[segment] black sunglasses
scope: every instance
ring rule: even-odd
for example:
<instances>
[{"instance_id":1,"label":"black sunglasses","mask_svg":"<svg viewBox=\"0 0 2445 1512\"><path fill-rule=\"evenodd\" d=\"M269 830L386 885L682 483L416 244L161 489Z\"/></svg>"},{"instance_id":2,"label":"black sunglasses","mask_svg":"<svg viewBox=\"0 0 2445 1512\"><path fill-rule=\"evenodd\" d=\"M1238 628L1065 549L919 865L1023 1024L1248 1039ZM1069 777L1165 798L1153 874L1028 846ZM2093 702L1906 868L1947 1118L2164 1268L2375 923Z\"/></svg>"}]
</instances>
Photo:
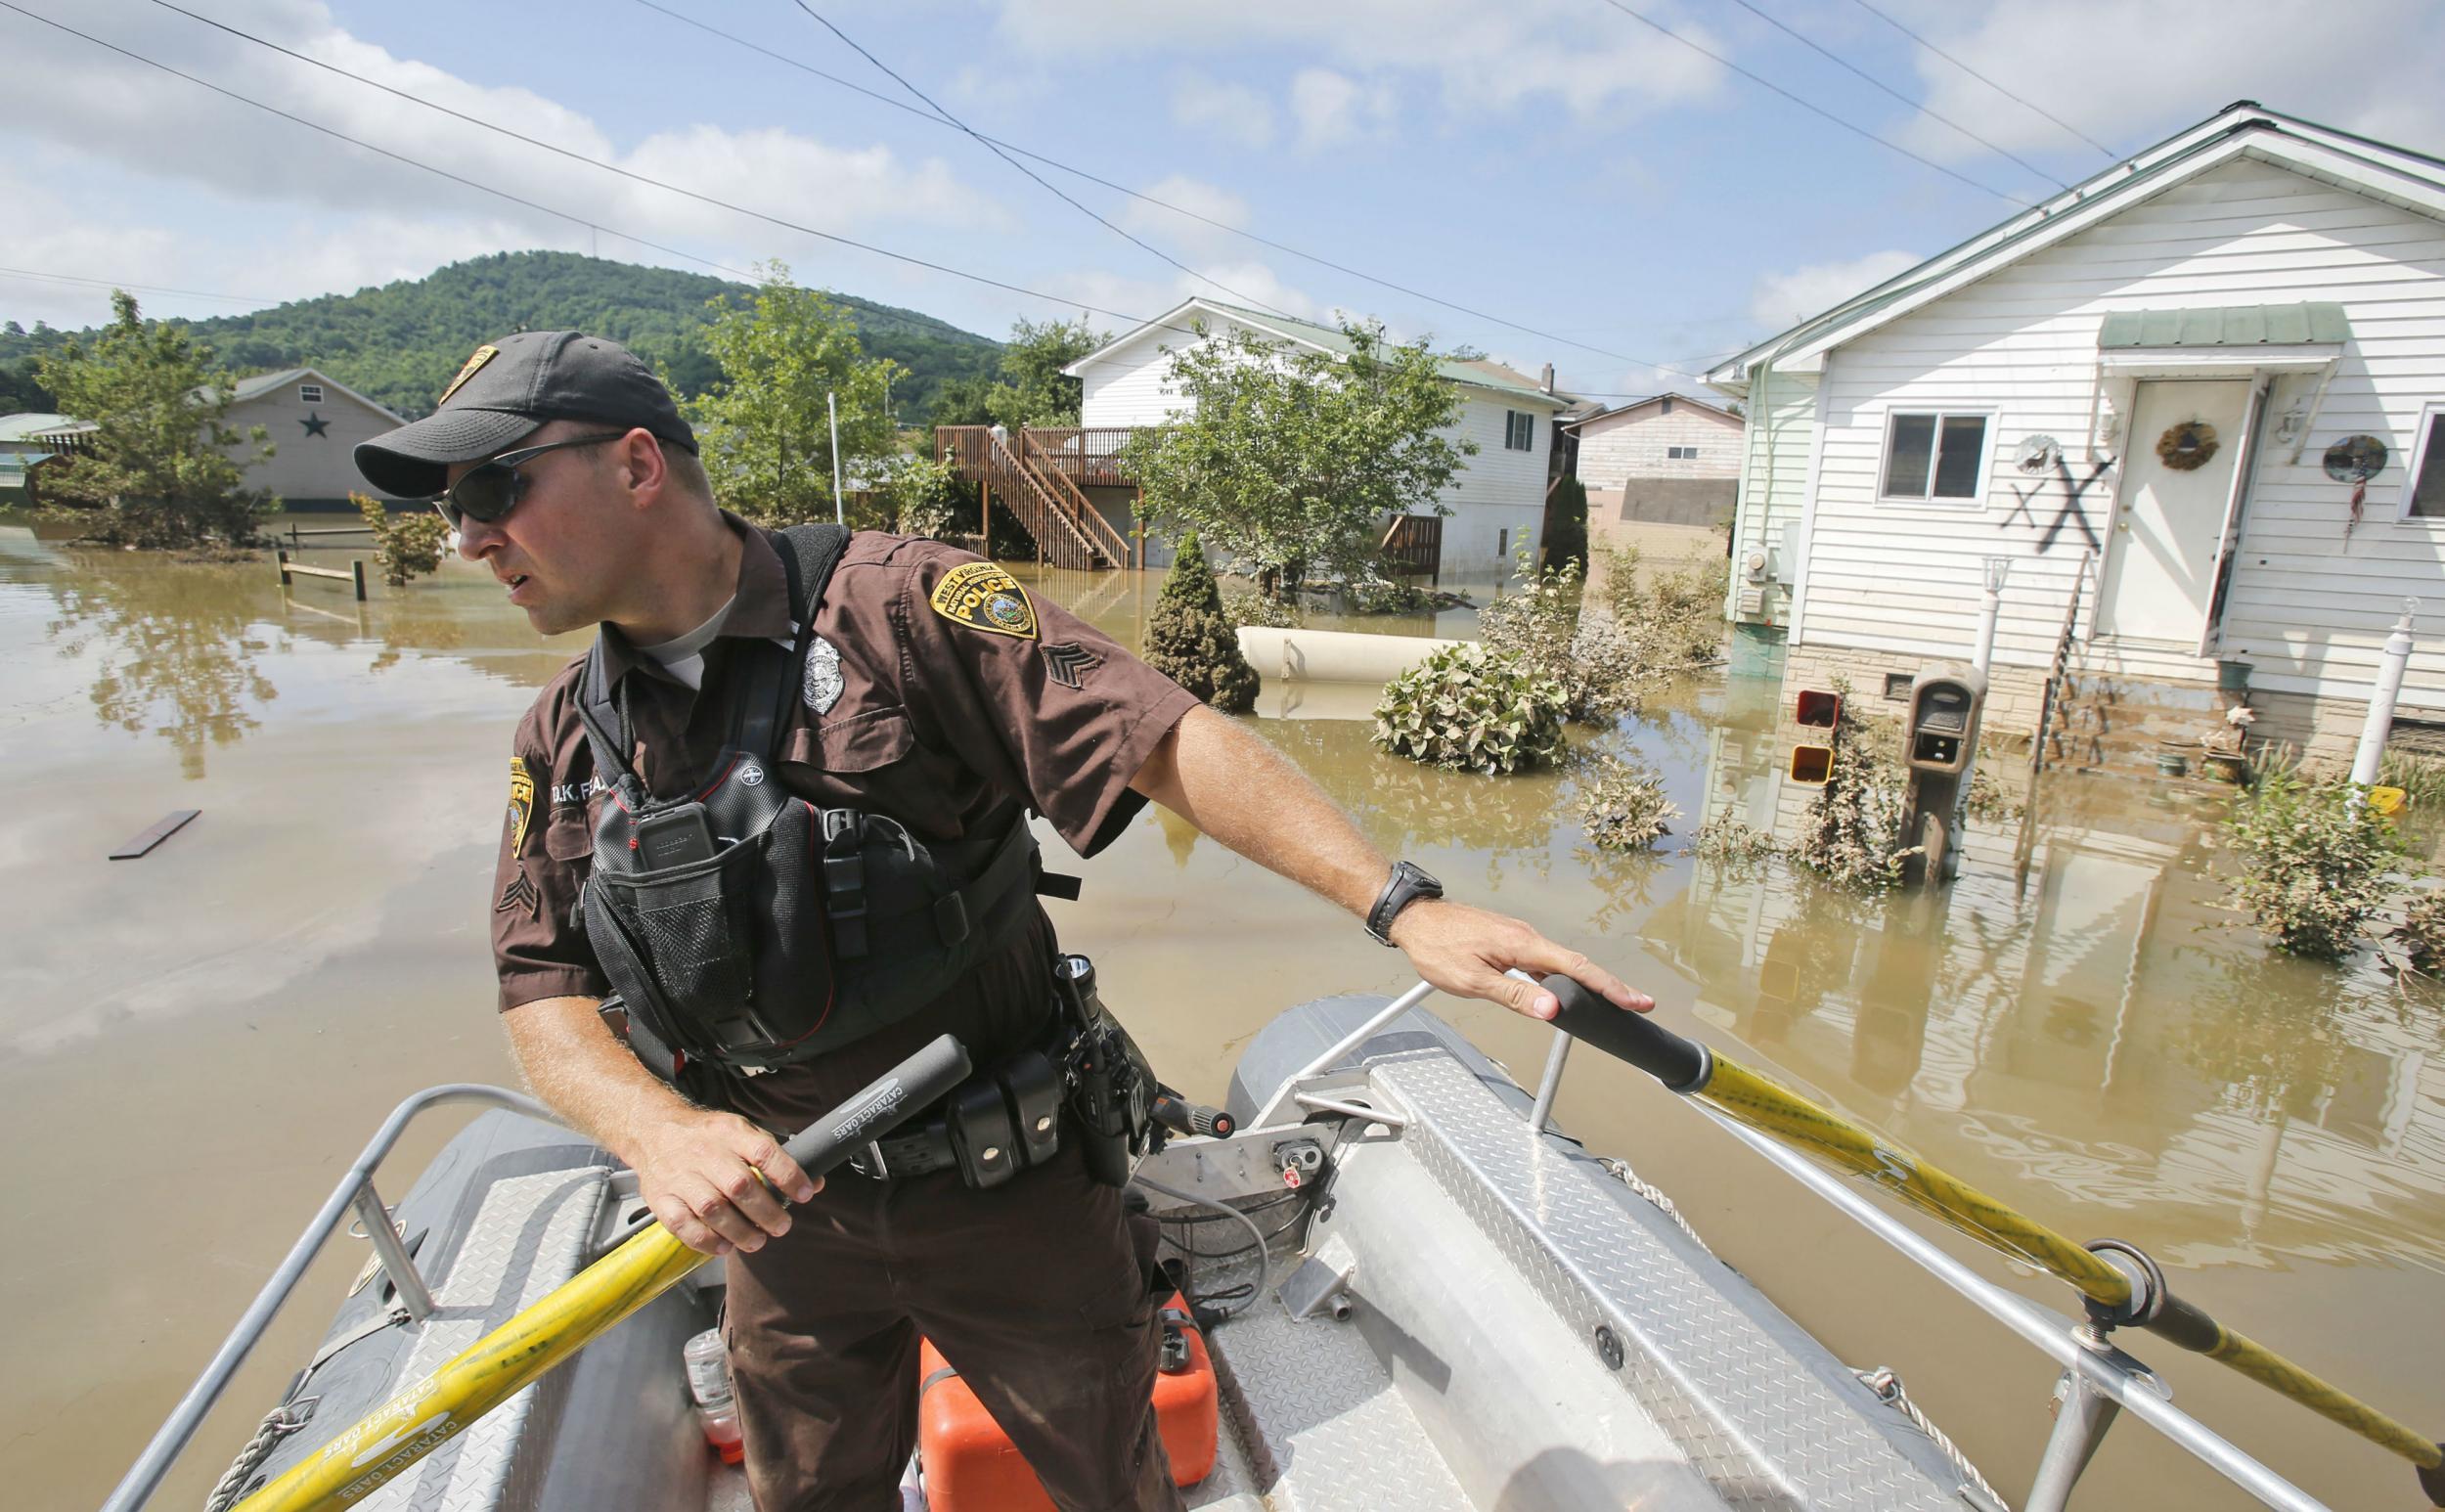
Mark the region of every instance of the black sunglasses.
<instances>
[{"instance_id":1,"label":"black sunglasses","mask_svg":"<svg viewBox=\"0 0 2445 1512\"><path fill-rule=\"evenodd\" d=\"M492 524L505 517L523 497L528 483L518 468L541 455L557 450L600 444L625 438L627 431L553 442L499 454L477 465L432 502L453 530L462 529L465 518Z\"/></svg>"}]
</instances>

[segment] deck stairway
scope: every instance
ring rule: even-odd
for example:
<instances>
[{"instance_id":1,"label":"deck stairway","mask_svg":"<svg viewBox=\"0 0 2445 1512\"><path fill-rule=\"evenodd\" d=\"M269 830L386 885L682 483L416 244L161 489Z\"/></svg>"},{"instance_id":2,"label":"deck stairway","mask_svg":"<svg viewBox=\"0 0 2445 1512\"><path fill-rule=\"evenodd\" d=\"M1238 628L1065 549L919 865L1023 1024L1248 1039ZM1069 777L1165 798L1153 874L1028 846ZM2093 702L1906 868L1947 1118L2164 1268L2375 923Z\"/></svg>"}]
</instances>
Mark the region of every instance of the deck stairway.
<instances>
[{"instance_id":1,"label":"deck stairway","mask_svg":"<svg viewBox=\"0 0 2445 1512\"><path fill-rule=\"evenodd\" d=\"M1133 560L1128 542L1084 494L1052 457L1039 457L1030 430L1009 439L982 426L944 426L938 431L944 459L952 464L961 479L982 482L996 500L1009 509L1039 545L1046 561L1057 567L1080 569L1124 566Z\"/></svg>"},{"instance_id":2,"label":"deck stairway","mask_svg":"<svg viewBox=\"0 0 2445 1512\"><path fill-rule=\"evenodd\" d=\"M2032 759L2039 766L2127 777L2157 777L2159 754L2182 753L2194 775L2200 775L2206 737L2226 732L2225 712L2234 699L2213 683L2135 674L2125 668L2123 648L2109 637L2085 637L2076 633L2084 590L2093 582L2092 560L2084 558L2066 611L2049 677L2049 689Z\"/></svg>"}]
</instances>

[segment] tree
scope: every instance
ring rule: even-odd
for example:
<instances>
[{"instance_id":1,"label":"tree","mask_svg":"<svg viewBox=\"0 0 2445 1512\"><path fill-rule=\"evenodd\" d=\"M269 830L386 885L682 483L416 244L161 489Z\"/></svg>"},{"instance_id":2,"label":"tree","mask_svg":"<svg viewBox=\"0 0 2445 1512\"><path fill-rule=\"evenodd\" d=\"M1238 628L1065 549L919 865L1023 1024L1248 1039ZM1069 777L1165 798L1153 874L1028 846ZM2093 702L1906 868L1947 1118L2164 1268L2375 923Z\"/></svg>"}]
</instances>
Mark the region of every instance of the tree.
<instances>
[{"instance_id":1,"label":"tree","mask_svg":"<svg viewBox=\"0 0 2445 1512\"><path fill-rule=\"evenodd\" d=\"M874 469L898 452L885 410L886 386L898 367L887 359L866 359L852 315L818 292L793 286L785 266L776 262L762 268L766 280L750 302L720 308L705 341L722 374L707 393L689 406L717 500L749 519L777 527L834 516L834 457L826 395L837 402L840 470L845 475Z\"/></svg>"},{"instance_id":2,"label":"tree","mask_svg":"<svg viewBox=\"0 0 2445 1512\"><path fill-rule=\"evenodd\" d=\"M1145 629L1146 663L1219 710L1235 713L1253 706L1261 680L1238 646L1236 628L1223 611L1215 577L1193 533L1183 540Z\"/></svg>"},{"instance_id":3,"label":"tree","mask_svg":"<svg viewBox=\"0 0 2445 1512\"><path fill-rule=\"evenodd\" d=\"M1450 513L1437 499L1479 448L1440 433L1458 420L1462 402L1424 342L1392 344L1379 324L1344 323L1348 356L1311 350L1238 328L1172 354L1168 381L1192 406L1187 420L1134 434L1121 461L1142 484L1150 513L1197 534L1256 576L1263 591L1278 597L1316 568L1348 579L1361 576L1377 557L1384 520L1395 513Z\"/></svg>"},{"instance_id":4,"label":"tree","mask_svg":"<svg viewBox=\"0 0 2445 1512\"><path fill-rule=\"evenodd\" d=\"M72 514L99 538L116 544L155 547L192 546L215 539L235 545L251 542L258 521L278 508L268 491L244 487L245 469L274 455L262 426L243 433L224 423L235 382L216 367L211 349L194 342L183 326L159 322L147 329L132 294L112 290L113 321L90 340L71 339L38 359L37 378L66 413L98 424L90 453L46 477L47 494L85 508ZM231 454L251 445L252 456Z\"/></svg>"},{"instance_id":5,"label":"tree","mask_svg":"<svg viewBox=\"0 0 2445 1512\"><path fill-rule=\"evenodd\" d=\"M1016 431L1027 425L1059 426L1080 424L1083 385L1080 379L1064 376L1061 370L1097 349L1108 340L1083 318L1078 323L1016 321L999 361L997 379L985 389L984 402L989 421Z\"/></svg>"}]
</instances>

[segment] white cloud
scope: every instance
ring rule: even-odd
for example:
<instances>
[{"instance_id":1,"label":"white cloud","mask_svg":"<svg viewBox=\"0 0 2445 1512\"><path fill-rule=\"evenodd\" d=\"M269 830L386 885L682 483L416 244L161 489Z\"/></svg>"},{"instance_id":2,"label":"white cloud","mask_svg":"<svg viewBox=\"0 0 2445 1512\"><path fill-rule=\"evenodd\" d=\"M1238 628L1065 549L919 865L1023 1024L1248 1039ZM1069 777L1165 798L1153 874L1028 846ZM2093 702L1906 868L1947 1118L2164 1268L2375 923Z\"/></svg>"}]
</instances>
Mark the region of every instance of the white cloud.
<instances>
[{"instance_id":1,"label":"white cloud","mask_svg":"<svg viewBox=\"0 0 2445 1512\"><path fill-rule=\"evenodd\" d=\"M1150 53L1256 53L1318 59L1376 75L1410 73L1432 81L1448 108L1474 113L1549 96L1583 117L1611 109L1646 110L1707 98L1722 85L1725 70L1695 51L1631 20L1577 0L1519 0L1493 7L1477 0L1331 0L1327 3L1191 6L1130 0L1000 0L1000 38L1014 50L1033 56L1061 55L1088 41L1106 59ZM1674 28L1720 53L1730 44L1703 26L1675 17Z\"/></svg>"},{"instance_id":2,"label":"white cloud","mask_svg":"<svg viewBox=\"0 0 2445 1512\"><path fill-rule=\"evenodd\" d=\"M1275 133L1274 108L1264 94L1249 87L1189 72L1175 76L1171 91L1171 111L1175 122L1210 133L1241 147L1260 150L1271 144Z\"/></svg>"},{"instance_id":3,"label":"white cloud","mask_svg":"<svg viewBox=\"0 0 2445 1512\"><path fill-rule=\"evenodd\" d=\"M511 245L570 236L572 223L560 210L653 239L697 242L725 213L445 116L147 7L79 19L111 40L211 79L230 90L533 202L520 206L232 102L50 29L23 23L13 30L11 132L46 156L78 155L242 203L518 227ZM1008 224L997 200L959 183L940 159L908 161L884 147L840 147L778 129L731 131L701 124L661 131L624 155L590 117L526 88L478 86L348 34L318 0L230 0L219 9L230 23L427 101L596 158L835 232L855 232L889 222L982 231ZM780 232L744 221L734 232L767 244Z\"/></svg>"},{"instance_id":4,"label":"white cloud","mask_svg":"<svg viewBox=\"0 0 2445 1512\"><path fill-rule=\"evenodd\" d=\"M1767 331L1780 331L1815 315L1919 263L1920 255L1902 250L1884 250L1849 261L1808 265L1787 272L1762 275L1754 287L1749 312L1753 320Z\"/></svg>"},{"instance_id":5,"label":"white cloud","mask_svg":"<svg viewBox=\"0 0 2445 1512\"><path fill-rule=\"evenodd\" d=\"M1927 36L1947 53L2118 152L2133 151L2242 99L2434 154L2445 146L2445 102L2432 82L2445 61L2445 10L2426 0L2363 0L2342 12L2305 11L2290 0L2223 0L2209 11L2175 0L1998 0L1978 13L1951 7L1929 15ZM1929 109L1965 122L2008 150L2062 151L2084 172L2105 164L2101 155L2035 111L2007 98L1924 50L1917 59ZM1927 154L1960 160L1982 151L1958 133L1923 115L1913 120L1904 139ZM2081 38L2111 39L2111 45L2078 45Z\"/></svg>"},{"instance_id":6,"label":"white cloud","mask_svg":"<svg viewBox=\"0 0 2445 1512\"><path fill-rule=\"evenodd\" d=\"M1382 132L1394 118L1395 103L1391 86L1381 81L1360 82L1329 69L1309 67L1296 74L1290 88L1290 108L1299 127L1300 149L1312 152Z\"/></svg>"},{"instance_id":7,"label":"white cloud","mask_svg":"<svg viewBox=\"0 0 2445 1512\"><path fill-rule=\"evenodd\" d=\"M1047 290L1127 317L1132 323L1160 317L1188 297L1201 294L1226 303L1269 307L1311 320L1330 320L1334 312L1305 290L1285 281L1267 263L1253 261L1207 263L1203 269L1228 289L1184 274L1166 281L1134 278L1101 269L1085 269L1050 275L1039 284ZM1125 330L1116 317L1096 315L1089 318L1100 329Z\"/></svg>"},{"instance_id":8,"label":"white cloud","mask_svg":"<svg viewBox=\"0 0 2445 1512\"><path fill-rule=\"evenodd\" d=\"M1164 239L1201 253L1220 246L1245 245L1222 228L1244 229L1249 223L1249 207L1242 198L1217 186L1182 174L1172 174L1140 191L1149 199L1190 213L1182 214L1137 199L1126 201L1119 215L1120 223L1136 234Z\"/></svg>"}]
</instances>

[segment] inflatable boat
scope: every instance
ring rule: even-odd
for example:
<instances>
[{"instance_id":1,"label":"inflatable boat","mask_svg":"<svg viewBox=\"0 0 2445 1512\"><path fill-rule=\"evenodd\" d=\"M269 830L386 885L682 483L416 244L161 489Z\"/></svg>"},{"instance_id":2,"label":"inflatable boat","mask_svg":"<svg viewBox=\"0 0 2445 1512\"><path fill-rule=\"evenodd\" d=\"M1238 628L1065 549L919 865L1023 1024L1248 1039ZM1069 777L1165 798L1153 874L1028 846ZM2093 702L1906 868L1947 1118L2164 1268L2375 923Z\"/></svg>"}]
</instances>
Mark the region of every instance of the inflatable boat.
<instances>
[{"instance_id":1,"label":"inflatable boat","mask_svg":"<svg viewBox=\"0 0 2445 1512\"><path fill-rule=\"evenodd\" d=\"M1886 1372L1849 1367L1708 1249L1660 1191L1550 1125L1549 1108L1571 1040L1561 1036L1534 1094L1421 1005L1423 986L1400 999L1330 997L1283 1012L1247 1045L1232 1077L1222 1136L1175 1138L1137 1164L1134 1185L1160 1222L1178 1296L1166 1312L1165 1430L1189 1506L1242 1512L1764 1508L1943 1512L2007 1505ZM108 1506L140 1508L324 1238L353 1211L373 1250L323 1339L224 1477L213 1507L234 1507L586 1268L640 1223L633 1176L515 1092L450 1086L402 1104ZM719 1262L700 1264L570 1358L472 1423L397 1453L405 1429L365 1445L353 1462L383 1465L333 1505L477 1512L749 1508L743 1475L711 1446L683 1356L717 1321L724 1279ZM1988 1287L1821 1170L1789 1154L1789 1169L2064 1362L2064 1406L2028 1507L2060 1507L2116 1408L2128 1406L2271 1506L2319 1505L2169 1405L2137 1361L2050 1312ZM1047 1504L1023 1467L993 1464L995 1432L967 1405L925 1409L920 1450L902 1489L906 1508L1006 1512ZM390 1208L375 1192L378 1160L405 1126L436 1105L488 1102Z\"/></svg>"}]
</instances>

